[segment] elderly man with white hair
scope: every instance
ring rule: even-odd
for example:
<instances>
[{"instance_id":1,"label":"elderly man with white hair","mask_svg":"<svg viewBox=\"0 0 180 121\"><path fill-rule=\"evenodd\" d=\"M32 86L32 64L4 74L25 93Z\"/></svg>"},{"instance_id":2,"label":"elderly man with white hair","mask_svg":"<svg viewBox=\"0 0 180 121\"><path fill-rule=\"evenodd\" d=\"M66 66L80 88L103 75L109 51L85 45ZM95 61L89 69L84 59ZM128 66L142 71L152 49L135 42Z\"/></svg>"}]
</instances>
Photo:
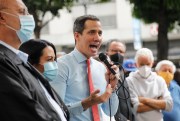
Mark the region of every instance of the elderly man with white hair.
<instances>
[{"instance_id":1,"label":"elderly man with white hair","mask_svg":"<svg viewBox=\"0 0 180 121\"><path fill-rule=\"evenodd\" d=\"M126 79L128 83L130 91L131 99L132 103L137 114L137 120L140 121L163 121L163 119L162 110L171 111L171 110L173 106L173 102L165 82L163 78L159 76L154 72L151 71L153 65L154 59L152 52L152 51L147 48L141 48L136 52L135 59L136 63L137 71L131 73Z\"/></svg>"},{"instance_id":2,"label":"elderly man with white hair","mask_svg":"<svg viewBox=\"0 0 180 121\"><path fill-rule=\"evenodd\" d=\"M163 60L161 61L156 65L155 69L158 75L162 76L166 82L167 85L172 97L173 101L173 106L174 104L172 111L170 112L163 111L163 112L164 118L163 116L164 121L180 121L180 115L177 115L177 112L180 112L180 87L174 79L173 81L174 74L176 70L176 68L172 61L167 60Z\"/></svg>"}]
</instances>

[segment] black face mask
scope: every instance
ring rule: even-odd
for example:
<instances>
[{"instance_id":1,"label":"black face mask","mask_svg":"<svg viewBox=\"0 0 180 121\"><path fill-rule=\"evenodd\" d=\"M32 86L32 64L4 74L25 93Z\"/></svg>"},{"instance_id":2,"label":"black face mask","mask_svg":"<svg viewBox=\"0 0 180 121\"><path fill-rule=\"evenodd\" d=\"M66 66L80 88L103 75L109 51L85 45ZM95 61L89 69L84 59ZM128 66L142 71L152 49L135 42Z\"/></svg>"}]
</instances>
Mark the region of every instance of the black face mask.
<instances>
[{"instance_id":1,"label":"black face mask","mask_svg":"<svg viewBox=\"0 0 180 121\"><path fill-rule=\"evenodd\" d=\"M115 53L117 54L111 55L110 56L111 61L113 61L115 65L120 65L121 64L122 65L124 57L119 53Z\"/></svg>"}]
</instances>

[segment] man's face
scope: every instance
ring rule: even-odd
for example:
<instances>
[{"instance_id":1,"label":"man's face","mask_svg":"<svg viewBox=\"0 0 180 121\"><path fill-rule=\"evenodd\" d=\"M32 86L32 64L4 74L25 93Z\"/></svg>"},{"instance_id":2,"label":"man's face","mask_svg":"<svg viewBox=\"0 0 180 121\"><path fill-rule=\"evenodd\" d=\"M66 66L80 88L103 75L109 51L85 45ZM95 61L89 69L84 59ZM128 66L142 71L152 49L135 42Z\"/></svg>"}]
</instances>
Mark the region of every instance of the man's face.
<instances>
[{"instance_id":1,"label":"man's face","mask_svg":"<svg viewBox=\"0 0 180 121\"><path fill-rule=\"evenodd\" d=\"M137 61L139 62L136 63L136 67L138 67L138 68L146 65L147 66L152 67L153 63L151 59L149 57L145 56L139 56L139 57Z\"/></svg>"},{"instance_id":2,"label":"man's face","mask_svg":"<svg viewBox=\"0 0 180 121\"><path fill-rule=\"evenodd\" d=\"M121 42L117 42L115 41L111 43L108 50L108 55L114 55L116 53L120 53L123 57L125 54L125 50L126 52L125 47Z\"/></svg>"},{"instance_id":3,"label":"man's face","mask_svg":"<svg viewBox=\"0 0 180 121\"><path fill-rule=\"evenodd\" d=\"M19 15L25 15L29 14L27 10L27 8L22 1L23 0L7 0L5 4L6 6L6 8L2 10L1 14L4 18L5 19L5 23L4 24L13 28L16 30L19 30L20 28L20 24Z\"/></svg>"},{"instance_id":4,"label":"man's face","mask_svg":"<svg viewBox=\"0 0 180 121\"><path fill-rule=\"evenodd\" d=\"M173 74L173 67L167 64L163 64L160 69L159 71L165 72L169 72L169 73Z\"/></svg>"},{"instance_id":5,"label":"man's face","mask_svg":"<svg viewBox=\"0 0 180 121\"><path fill-rule=\"evenodd\" d=\"M11 41L11 45L16 48L18 48L21 42L20 41L17 35L15 30L19 30L21 27L20 22L19 15L27 15L28 13L27 8L22 1L23 0L7 0L3 3L5 6L5 8L0 11L0 25L2 29L2 32L3 30L5 34L6 32L9 36L7 41ZM3 36L7 36L7 35L2 35ZM11 29L12 28L14 29Z\"/></svg>"},{"instance_id":6,"label":"man's face","mask_svg":"<svg viewBox=\"0 0 180 121\"><path fill-rule=\"evenodd\" d=\"M82 33L83 34L81 34L77 32L74 33L74 36L76 40L76 48L84 55L88 58L93 56L97 55L97 54L102 42L102 32L101 23L99 21L87 20L85 23L85 27Z\"/></svg>"}]
</instances>

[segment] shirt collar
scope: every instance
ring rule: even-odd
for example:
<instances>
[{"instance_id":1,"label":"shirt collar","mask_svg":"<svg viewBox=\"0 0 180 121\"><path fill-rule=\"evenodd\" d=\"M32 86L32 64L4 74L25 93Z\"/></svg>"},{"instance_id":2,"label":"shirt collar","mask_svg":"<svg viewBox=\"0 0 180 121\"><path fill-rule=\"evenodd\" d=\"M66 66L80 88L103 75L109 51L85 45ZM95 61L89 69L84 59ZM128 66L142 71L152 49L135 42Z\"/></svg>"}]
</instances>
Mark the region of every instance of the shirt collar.
<instances>
[{"instance_id":1,"label":"shirt collar","mask_svg":"<svg viewBox=\"0 0 180 121\"><path fill-rule=\"evenodd\" d=\"M25 63L27 63L28 59L28 54L25 53L19 50L17 55L18 55L21 60Z\"/></svg>"},{"instance_id":2,"label":"shirt collar","mask_svg":"<svg viewBox=\"0 0 180 121\"><path fill-rule=\"evenodd\" d=\"M0 44L4 45L6 47L12 51L18 56L19 56L20 59L25 63L27 63L28 58L28 54L25 53L19 50L18 50L11 46L0 40Z\"/></svg>"},{"instance_id":3,"label":"shirt collar","mask_svg":"<svg viewBox=\"0 0 180 121\"><path fill-rule=\"evenodd\" d=\"M11 46L0 40L0 44L4 45L6 47L15 53L18 54L18 51L20 51Z\"/></svg>"},{"instance_id":4,"label":"shirt collar","mask_svg":"<svg viewBox=\"0 0 180 121\"><path fill-rule=\"evenodd\" d=\"M75 48L73 52L73 54L75 57L78 63L80 63L86 61L87 59L82 53L77 50L77 48Z\"/></svg>"}]
</instances>

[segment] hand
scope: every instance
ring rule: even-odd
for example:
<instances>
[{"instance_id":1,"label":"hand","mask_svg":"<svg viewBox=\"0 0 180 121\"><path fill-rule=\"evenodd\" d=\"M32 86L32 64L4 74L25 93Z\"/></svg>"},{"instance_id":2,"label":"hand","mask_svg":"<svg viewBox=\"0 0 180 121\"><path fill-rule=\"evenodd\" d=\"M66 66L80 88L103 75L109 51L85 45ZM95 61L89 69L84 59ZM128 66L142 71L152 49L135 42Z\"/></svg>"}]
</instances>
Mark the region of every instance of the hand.
<instances>
[{"instance_id":1,"label":"hand","mask_svg":"<svg viewBox=\"0 0 180 121\"><path fill-rule=\"evenodd\" d=\"M117 74L119 78L119 69L117 65L112 65L111 68L116 72L116 76L109 71L108 68L106 74L105 73L106 79L106 80L110 81L107 83L110 83L112 88L115 89L117 85L118 81L118 80L117 76L116 78Z\"/></svg>"},{"instance_id":2,"label":"hand","mask_svg":"<svg viewBox=\"0 0 180 121\"><path fill-rule=\"evenodd\" d=\"M100 90L98 89L91 93L89 97L85 99L81 102L84 109L85 110L90 107L96 104L99 104L107 101L110 97L113 91L113 89L112 89L110 84L108 84L105 92L101 95L99 95Z\"/></svg>"}]
</instances>

